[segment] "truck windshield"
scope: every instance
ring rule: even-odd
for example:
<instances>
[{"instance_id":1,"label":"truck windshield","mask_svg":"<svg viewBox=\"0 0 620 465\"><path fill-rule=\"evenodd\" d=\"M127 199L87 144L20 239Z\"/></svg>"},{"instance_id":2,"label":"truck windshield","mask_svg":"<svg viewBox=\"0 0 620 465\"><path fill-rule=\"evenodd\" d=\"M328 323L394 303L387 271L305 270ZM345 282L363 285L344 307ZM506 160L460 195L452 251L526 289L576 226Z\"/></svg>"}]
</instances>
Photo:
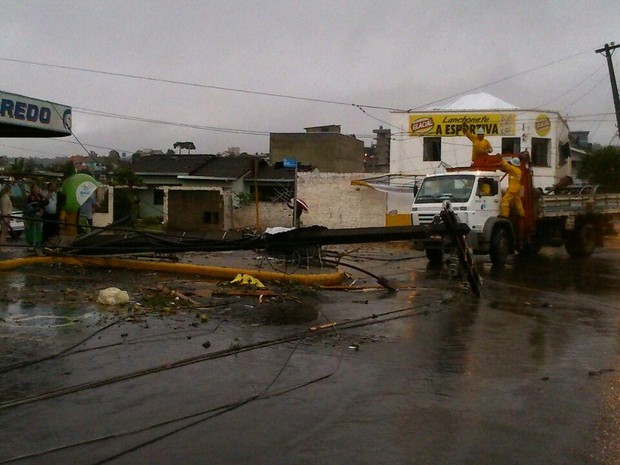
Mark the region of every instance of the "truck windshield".
<instances>
[{"instance_id":1,"label":"truck windshield","mask_svg":"<svg viewBox=\"0 0 620 465\"><path fill-rule=\"evenodd\" d=\"M464 202L468 201L471 195L475 179L474 175L448 175L444 176L436 176L425 178L414 201L415 204L441 202L445 200L450 200L453 202Z\"/></svg>"}]
</instances>

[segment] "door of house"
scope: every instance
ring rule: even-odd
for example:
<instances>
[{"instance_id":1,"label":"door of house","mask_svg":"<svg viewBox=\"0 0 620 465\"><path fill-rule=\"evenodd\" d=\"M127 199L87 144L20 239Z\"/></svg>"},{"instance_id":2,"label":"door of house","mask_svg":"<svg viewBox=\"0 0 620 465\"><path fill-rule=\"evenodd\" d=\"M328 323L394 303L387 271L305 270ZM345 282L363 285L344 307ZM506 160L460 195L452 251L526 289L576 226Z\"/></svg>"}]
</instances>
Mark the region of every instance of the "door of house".
<instances>
[{"instance_id":1,"label":"door of house","mask_svg":"<svg viewBox=\"0 0 620 465\"><path fill-rule=\"evenodd\" d=\"M223 229L224 220L223 207L223 199L220 191L202 191L170 190L168 193L168 230L173 231L199 231L203 232Z\"/></svg>"}]
</instances>

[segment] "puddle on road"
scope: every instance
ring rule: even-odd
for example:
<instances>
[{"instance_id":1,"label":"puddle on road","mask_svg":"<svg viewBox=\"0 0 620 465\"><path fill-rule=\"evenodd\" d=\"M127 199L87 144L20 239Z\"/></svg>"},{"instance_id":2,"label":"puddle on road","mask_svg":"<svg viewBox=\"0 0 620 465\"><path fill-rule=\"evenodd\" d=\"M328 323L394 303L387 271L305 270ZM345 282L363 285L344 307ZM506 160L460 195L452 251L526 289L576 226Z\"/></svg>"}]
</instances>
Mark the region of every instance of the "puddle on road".
<instances>
[{"instance_id":1,"label":"puddle on road","mask_svg":"<svg viewBox=\"0 0 620 465\"><path fill-rule=\"evenodd\" d=\"M616 260L610 260L604 251L599 254L583 259L573 259L553 249L548 250L544 249L540 255L533 257L526 257L514 256L505 267L495 267L488 263L479 263L478 268L482 277L509 283L514 285L549 291L569 291L592 295L610 295L617 294L620 284L620 266Z\"/></svg>"},{"instance_id":2,"label":"puddle on road","mask_svg":"<svg viewBox=\"0 0 620 465\"><path fill-rule=\"evenodd\" d=\"M84 314L69 316L52 314L53 309L47 309L48 314L45 309L38 307L35 314L26 311L18 304L10 304L7 309L6 316L2 317L1 325L12 328L34 328L38 329L49 328L57 328L70 326L78 324L87 324L90 322L95 322L100 319L100 315L96 312L92 311Z\"/></svg>"},{"instance_id":3,"label":"puddle on road","mask_svg":"<svg viewBox=\"0 0 620 465\"><path fill-rule=\"evenodd\" d=\"M181 312L216 316L221 313L226 317L236 316L243 321L249 320L253 323L279 325L296 324L315 320L318 316L320 304L314 297L314 290L306 286L287 284L272 284L264 296L259 296L256 289L245 286L232 286L226 281L201 279L196 281L181 279L177 276L160 273L140 273L118 270L93 269L51 266L22 268L17 272L0 274L0 333L2 328L57 328L68 327L80 323L87 324L110 317L125 318L151 313L169 317ZM105 307L97 302L100 290L115 287L129 294L129 304ZM228 310L221 308L223 301L227 302Z\"/></svg>"},{"instance_id":4,"label":"puddle on road","mask_svg":"<svg viewBox=\"0 0 620 465\"><path fill-rule=\"evenodd\" d=\"M113 277L107 273L93 273L80 269L50 267L46 266L0 274L0 334L5 333L15 334L21 331L28 332L39 330L54 329L58 331L75 326L88 326L101 320L105 313L100 312L95 300L99 289Z\"/></svg>"}]
</instances>

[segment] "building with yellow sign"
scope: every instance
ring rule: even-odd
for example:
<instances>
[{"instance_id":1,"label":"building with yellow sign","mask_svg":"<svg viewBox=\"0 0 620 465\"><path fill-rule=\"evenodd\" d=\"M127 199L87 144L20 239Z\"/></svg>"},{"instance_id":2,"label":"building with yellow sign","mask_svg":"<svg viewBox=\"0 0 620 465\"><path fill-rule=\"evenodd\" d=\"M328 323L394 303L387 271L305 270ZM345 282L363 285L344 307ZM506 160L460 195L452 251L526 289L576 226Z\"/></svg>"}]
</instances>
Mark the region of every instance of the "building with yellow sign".
<instances>
[{"instance_id":1,"label":"building with yellow sign","mask_svg":"<svg viewBox=\"0 0 620 465\"><path fill-rule=\"evenodd\" d=\"M570 166L569 129L565 121L557 112L546 110L523 110L485 93L464 96L452 104L423 111L392 112L392 142L390 152L391 173L423 174L436 173L448 166L468 166L471 161L472 143L463 133L464 124L474 135L480 127L493 148L493 153L518 153L527 150L531 156L534 175L534 183L536 187L544 188L552 185L565 175L572 175ZM389 204L388 208L403 209Z\"/></svg>"}]
</instances>

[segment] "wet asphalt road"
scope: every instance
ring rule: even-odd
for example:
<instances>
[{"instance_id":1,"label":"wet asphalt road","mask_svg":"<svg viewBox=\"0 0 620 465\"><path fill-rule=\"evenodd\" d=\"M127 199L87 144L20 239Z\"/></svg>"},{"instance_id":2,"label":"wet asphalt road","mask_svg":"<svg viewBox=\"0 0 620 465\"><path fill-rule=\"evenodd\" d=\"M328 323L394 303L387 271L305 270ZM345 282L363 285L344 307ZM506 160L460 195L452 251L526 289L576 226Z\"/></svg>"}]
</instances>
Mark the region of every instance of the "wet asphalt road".
<instances>
[{"instance_id":1,"label":"wet asphalt road","mask_svg":"<svg viewBox=\"0 0 620 465\"><path fill-rule=\"evenodd\" d=\"M125 319L84 298L109 284L134 290L146 281L176 283L171 277L90 270L23 270L0 274L0 283L7 292L0 307L2 366L15 368L0 374L0 463L47 464L327 464L620 464L620 385L618 359L620 280L620 249L617 240L585 261L571 261L562 249L545 249L534 260L513 260L499 271L483 260L477 262L483 278L483 297L477 300L442 271L432 270L418 252L385 246L363 246L349 261L404 287L396 293L322 291L310 301L317 304L319 318L313 322L271 326L256 319L257 297L221 301L222 305L205 310L210 319L197 325L196 312L189 310ZM14 365L65 350L94 335L67 353L29 366ZM374 285L373 279L353 271L357 285ZM338 321L337 327L311 332L308 327Z\"/></svg>"}]
</instances>

